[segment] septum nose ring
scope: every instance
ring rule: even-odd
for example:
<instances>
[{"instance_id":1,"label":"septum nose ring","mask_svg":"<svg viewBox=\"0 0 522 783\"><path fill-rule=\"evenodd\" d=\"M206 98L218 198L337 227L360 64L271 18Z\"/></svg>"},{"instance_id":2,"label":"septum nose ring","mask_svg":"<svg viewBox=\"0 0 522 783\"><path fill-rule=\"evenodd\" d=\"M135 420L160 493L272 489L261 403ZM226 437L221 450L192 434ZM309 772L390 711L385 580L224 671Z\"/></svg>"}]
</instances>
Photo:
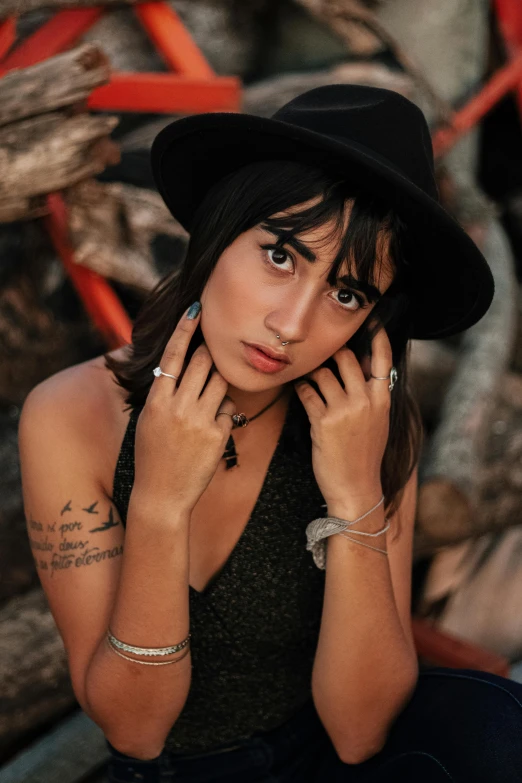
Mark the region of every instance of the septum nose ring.
<instances>
[{"instance_id":1,"label":"septum nose ring","mask_svg":"<svg viewBox=\"0 0 522 783\"><path fill-rule=\"evenodd\" d=\"M282 346L283 346L289 343L291 341L281 342ZM276 337L278 339L280 339L280 335L277 334Z\"/></svg>"}]
</instances>

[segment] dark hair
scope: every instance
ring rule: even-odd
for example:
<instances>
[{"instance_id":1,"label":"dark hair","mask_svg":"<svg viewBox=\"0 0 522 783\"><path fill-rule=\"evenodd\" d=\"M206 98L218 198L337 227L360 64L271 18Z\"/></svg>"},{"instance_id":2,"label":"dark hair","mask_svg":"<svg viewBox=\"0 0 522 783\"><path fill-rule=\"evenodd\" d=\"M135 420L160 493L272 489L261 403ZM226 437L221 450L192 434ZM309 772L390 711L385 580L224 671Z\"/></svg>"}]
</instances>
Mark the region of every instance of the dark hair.
<instances>
[{"instance_id":1,"label":"dark hair","mask_svg":"<svg viewBox=\"0 0 522 783\"><path fill-rule=\"evenodd\" d=\"M352 258L358 280L375 285L381 256L380 245L384 232L389 235L388 256L395 273L394 280L355 335L346 343L359 358L368 353L372 336L381 325L386 327L393 351L393 362L398 371L398 381L392 394L389 437L382 464L382 482L388 514L394 513L398 508L403 489L417 462L421 445L422 427L419 411L409 389L407 374L407 343L411 333L405 268L408 262L408 238L406 226L387 202L357 186L314 167L289 161L263 161L245 166L219 181L206 195L195 214L185 258L181 265L159 282L145 300L134 323L131 349L127 358L118 360L106 354L106 364L113 372L119 385L127 390L126 403L133 408L143 407L153 379L152 371L159 363L167 342L184 312L201 294L221 254L240 234L261 223L268 223L280 233L279 244L290 237L332 222L339 236L339 247L328 277L328 283L335 285L341 263ZM199 324L187 352L187 363L203 338ZM312 200L312 205L284 217L274 218L275 214ZM335 359L324 362L342 383ZM344 229L347 200L352 203L348 224ZM302 427L309 421L304 408L300 405Z\"/></svg>"}]
</instances>

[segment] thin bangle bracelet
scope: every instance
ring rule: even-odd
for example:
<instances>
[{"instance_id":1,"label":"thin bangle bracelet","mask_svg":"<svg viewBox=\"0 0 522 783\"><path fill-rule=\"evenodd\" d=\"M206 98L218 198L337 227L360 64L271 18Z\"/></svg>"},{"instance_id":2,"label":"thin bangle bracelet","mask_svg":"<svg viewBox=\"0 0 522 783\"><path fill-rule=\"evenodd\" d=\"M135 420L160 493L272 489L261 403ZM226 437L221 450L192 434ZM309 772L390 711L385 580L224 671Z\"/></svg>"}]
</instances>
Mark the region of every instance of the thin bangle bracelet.
<instances>
[{"instance_id":1,"label":"thin bangle bracelet","mask_svg":"<svg viewBox=\"0 0 522 783\"><path fill-rule=\"evenodd\" d=\"M388 557L388 553L387 550L380 549L364 543L351 538L351 537L343 533L339 533L338 535L340 535L355 543L360 545L378 552L382 553Z\"/></svg>"},{"instance_id":2,"label":"thin bangle bracelet","mask_svg":"<svg viewBox=\"0 0 522 783\"><path fill-rule=\"evenodd\" d=\"M162 655L166 655L178 652L185 648L189 643L191 635L190 632L188 635L182 642L172 646L159 648L146 648L129 645L116 638L108 628L107 633L107 637L113 646L121 650L135 654L145 656Z\"/></svg>"},{"instance_id":3,"label":"thin bangle bracelet","mask_svg":"<svg viewBox=\"0 0 522 783\"><path fill-rule=\"evenodd\" d=\"M355 534L368 537L376 537L381 535L386 532L390 528L390 524L387 518L385 520L385 526L375 533L371 533L367 532L354 530L350 528L348 532L351 534Z\"/></svg>"},{"instance_id":4,"label":"thin bangle bracelet","mask_svg":"<svg viewBox=\"0 0 522 783\"><path fill-rule=\"evenodd\" d=\"M106 638L107 645L111 651L120 657L137 664L144 665L148 665L157 666L173 664L177 663L187 656L190 651L190 648L185 651L179 658L173 660L157 662L140 661L125 655L120 652L114 647L113 647L108 638Z\"/></svg>"}]
</instances>

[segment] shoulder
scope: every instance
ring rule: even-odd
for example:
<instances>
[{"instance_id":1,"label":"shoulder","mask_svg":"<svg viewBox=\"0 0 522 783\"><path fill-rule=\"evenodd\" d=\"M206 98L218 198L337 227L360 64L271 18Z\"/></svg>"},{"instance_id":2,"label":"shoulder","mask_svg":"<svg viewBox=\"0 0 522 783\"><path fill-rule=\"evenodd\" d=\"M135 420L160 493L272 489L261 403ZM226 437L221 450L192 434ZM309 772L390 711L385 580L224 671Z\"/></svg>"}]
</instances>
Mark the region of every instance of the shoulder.
<instances>
[{"instance_id":1,"label":"shoulder","mask_svg":"<svg viewBox=\"0 0 522 783\"><path fill-rule=\"evenodd\" d=\"M129 411L125 411L125 391L118 386L112 373L105 365L105 357L102 355L67 368L47 378L31 391L24 402L20 422L20 440L31 441L64 449L73 445L81 448L84 461L92 468L102 486L110 495L112 484L113 474L121 444L129 418ZM112 352L111 356L120 356L125 348Z\"/></svg>"}]
</instances>

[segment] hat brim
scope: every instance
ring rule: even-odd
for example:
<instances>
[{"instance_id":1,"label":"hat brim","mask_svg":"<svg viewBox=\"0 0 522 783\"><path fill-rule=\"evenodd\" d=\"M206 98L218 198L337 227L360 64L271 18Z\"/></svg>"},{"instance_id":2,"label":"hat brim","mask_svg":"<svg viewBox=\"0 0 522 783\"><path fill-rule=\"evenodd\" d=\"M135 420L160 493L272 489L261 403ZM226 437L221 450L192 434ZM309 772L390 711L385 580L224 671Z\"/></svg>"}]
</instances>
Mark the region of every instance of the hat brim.
<instances>
[{"instance_id":1,"label":"hat brim","mask_svg":"<svg viewBox=\"0 0 522 783\"><path fill-rule=\"evenodd\" d=\"M278 120L244 114L216 113L189 116L169 124L156 136L151 149L152 173L158 189L170 211L185 229L190 232L193 216L209 189L224 176L252 162L267 160L290 160L320 166L387 198L408 225L414 244L419 250L419 257L411 260L408 270L413 328L412 337L416 339L436 339L453 335L474 325L488 310L494 294L494 279L485 258L470 237L437 201L407 178L386 159L361 144L340 140Z\"/></svg>"}]
</instances>

